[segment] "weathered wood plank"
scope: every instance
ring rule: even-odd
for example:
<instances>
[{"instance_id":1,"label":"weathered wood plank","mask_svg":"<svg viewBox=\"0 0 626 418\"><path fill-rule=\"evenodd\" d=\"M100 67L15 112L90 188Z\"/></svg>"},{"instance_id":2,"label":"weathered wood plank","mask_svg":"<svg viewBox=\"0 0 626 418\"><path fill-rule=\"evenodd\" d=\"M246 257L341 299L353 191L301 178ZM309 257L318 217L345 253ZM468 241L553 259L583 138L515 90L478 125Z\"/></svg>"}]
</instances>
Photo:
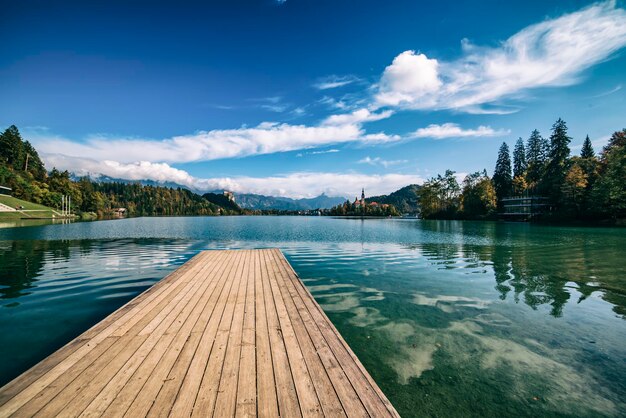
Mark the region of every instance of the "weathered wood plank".
<instances>
[{"instance_id":1,"label":"weathered wood plank","mask_svg":"<svg viewBox=\"0 0 626 418\"><path fill-rule=\"evenodd\" d=\"M145 416L208 417L290 417L329 416L336 417L399 416L310 294L279 250L265 250L213 251L201 252L180 268L0 390L0 417L62 416L141 417Z\"/></svg>"},{"instance_id":2,"label":"weathered wood plank","mask_svg":"<svg viewBox=\"0 0 626 418\"><path fill-rule=\"evenodd\" d=\"M262 268L261 252L257 251L255 254L255 299L256 319L255 323L256 327L256 351L257 357L256 368L257 374L256 378L257 384L257 412L259 417L266 418L279 416L278 402L276 388L276 382L274 377L273 362L270 343L263 283L264 279L262 272Z\"/></svg>"}]
</instances>

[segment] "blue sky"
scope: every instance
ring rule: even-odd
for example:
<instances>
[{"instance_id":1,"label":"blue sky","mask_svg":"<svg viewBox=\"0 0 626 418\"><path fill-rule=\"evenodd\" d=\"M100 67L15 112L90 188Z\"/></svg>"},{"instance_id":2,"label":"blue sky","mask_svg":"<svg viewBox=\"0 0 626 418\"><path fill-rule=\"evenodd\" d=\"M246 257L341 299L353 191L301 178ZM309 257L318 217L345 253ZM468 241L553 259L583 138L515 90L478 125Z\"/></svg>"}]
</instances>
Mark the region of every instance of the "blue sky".
<instances>
[{"instance_id":1,"label":"blue sky","mask_svg":"<svg viewBox=\"0 0 626 418\"><path fill-rule=\"evenodd\" d=\"M463 174L486 168L491 174L500 142L526 138L535 127L548 137L551 124L561 116L569 125L574 153L588 134L599 149L613 131L626 127L626 11L622 2L550 1L443 1L439 2L314 0L202 2L178 5L155 2L37 2L4 2L0 25L0 126L16 124L41 152L47 164L79 173L103 174L119 178L173 181L200 190L220 189L297 197L327 194L352 197L364 186L369 194L387 193L407 184L422 181L448 168Z\"/></svg>"}]
</instances>

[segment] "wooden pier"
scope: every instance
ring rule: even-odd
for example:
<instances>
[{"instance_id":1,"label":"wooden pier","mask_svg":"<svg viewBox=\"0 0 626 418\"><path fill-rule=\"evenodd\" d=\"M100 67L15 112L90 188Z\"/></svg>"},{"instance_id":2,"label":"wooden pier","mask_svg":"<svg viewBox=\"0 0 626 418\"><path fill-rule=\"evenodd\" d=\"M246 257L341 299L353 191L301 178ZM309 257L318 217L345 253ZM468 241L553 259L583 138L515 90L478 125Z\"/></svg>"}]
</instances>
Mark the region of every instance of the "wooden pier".
<instances>
[{"instance_id":1,"label":"wooden pier","mask_svg":"<svg viewBox=\"0 0 626 418\"><path fill-rule=\"evenodd\" d=\"M397 413L300 280L278 249L261 250L205 251L4 387L0 389L0 417L68 417L79 416L126 417L161 416L188 417L323 417L398 417Z\"/></svg>"}]
</instances>

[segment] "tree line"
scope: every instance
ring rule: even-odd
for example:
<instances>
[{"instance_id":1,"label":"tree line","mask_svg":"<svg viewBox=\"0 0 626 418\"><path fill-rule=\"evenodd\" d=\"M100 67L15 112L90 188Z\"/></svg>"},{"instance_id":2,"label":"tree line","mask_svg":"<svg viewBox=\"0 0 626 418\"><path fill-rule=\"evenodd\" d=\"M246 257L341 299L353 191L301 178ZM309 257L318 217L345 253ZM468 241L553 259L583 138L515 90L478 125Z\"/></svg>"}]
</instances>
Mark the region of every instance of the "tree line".
<instances>
[{"instance_id":1,"label":"tree line","mask_svg":"<svg viewBox=\"0 0 626 418\"><path fill-rule=\"evenodd\" d=\"M326 214L333 216L377 216L382 217L399 216L400 214L394 205L388 204L379 204L373 205L367 201L365 205L358 205L348 200L342 204L331 208Z\"/></svg>"},{"instance_id":2,"label":"tree line","mask_svg":"<svg viewBox=\"0 0 626 418\"><path fill-rule=\"evenodd\" d=\"M12 188L12 196L54 208L60 208L63 194L71 197L73 212L80 214L90 214L94 217L107 217L114 208L125 208L129 216L217 215L228 214L237 214L241 212L238 208L220 206L195 193L185 189L117 182L101 183L92 181L88 178L72 179L68 171L60 171L55 168L48 172L35 148L27 141L23 139L17 127L11 126L0 135L0 184Z\"/></svg>"},{"instance_id":3,"label":"tree line","mask_svg":"<svg viewBox=\"0 0 626 418\"><path fill-rule=\"evenodd\" d=\"M516 141L512 155L506 141L500 146L493 175L490 179L485 170L467 175L460 186L453 171L447 170L443 176L439 175L428 180L419 191L421 213L424 218L451 219L493 219L503 210L503 199L511 197L545 197L549 210L544 216L547 220L613 220L626 218L626 129L614 132L600 154L596 155L589 135L585 138L579 155L571 156L570 144L572 139L569 135L566 122L559 118L552 126L549 138L544 138L536 128L525 141L521 138Z\"/></svg>"}]
</instances>

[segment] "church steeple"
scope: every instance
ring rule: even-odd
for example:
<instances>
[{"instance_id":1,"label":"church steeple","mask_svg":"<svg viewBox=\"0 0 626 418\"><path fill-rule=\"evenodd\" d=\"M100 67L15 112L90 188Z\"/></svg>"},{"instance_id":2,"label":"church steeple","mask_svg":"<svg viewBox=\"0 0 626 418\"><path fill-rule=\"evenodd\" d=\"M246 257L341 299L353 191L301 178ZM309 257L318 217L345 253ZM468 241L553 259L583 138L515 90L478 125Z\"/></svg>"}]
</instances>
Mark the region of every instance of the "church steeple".
<instances>
[{"instance_id":1,"label":"church steeple","mask_svg":"<svg viewBox=\"0 0 626 418\"><path fill-rule=\"evenodd\" d=\"M364 189L363 187L362 192L361 199L364 200L365 198Z\"/></svg>"}]
</instances>

